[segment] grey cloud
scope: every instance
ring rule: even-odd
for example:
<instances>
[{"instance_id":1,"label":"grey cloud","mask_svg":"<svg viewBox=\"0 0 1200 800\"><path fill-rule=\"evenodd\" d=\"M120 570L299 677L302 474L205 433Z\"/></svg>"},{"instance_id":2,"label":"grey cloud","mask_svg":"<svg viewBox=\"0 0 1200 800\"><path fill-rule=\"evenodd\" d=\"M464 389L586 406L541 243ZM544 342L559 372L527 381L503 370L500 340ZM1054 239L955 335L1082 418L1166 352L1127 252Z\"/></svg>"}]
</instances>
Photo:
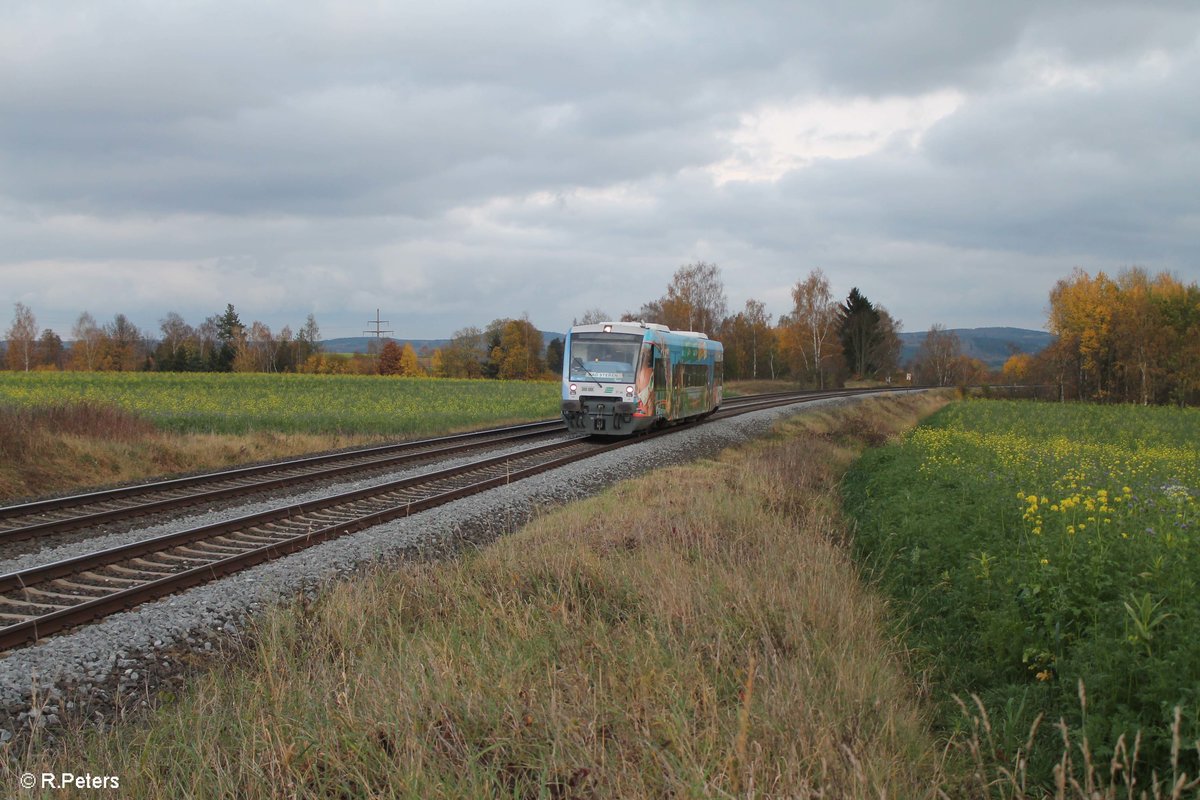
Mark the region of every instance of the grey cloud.
<instances>
[{"instance_id":1,"label":"grey cloud","mask_svg":"<svg viewBox=\"0 0 1200 800\"><path fill-rule=\"evenodd\" d=\"M171 308L202 316L244 297L247 316L294 323L319 306L329 334L357 332L363 303L391 305L411 336L433 335L525 311L550 328L597 304L616 314L659 294L677 265L702 256L725 266L733 308L752 295L786 303L787 287L815 265L882 302L909 324L1038 323L1048 285L1075 265L1108 269L1138 260L1197 278L1200 85L1195 4L1114 2L1012 3L917 2L805 3L388 4L317 2L160 5L114 2L14 3L0 24L0 233L5 284L35 306L69 302L21 270L58 268L77 285L96 273L92 296L103 297L104 269L130 277L164 270L172 279L138 297L108 296L113 311L141 302L144 327ZM729 138L745 114L807 100L917 95L953 87L964 102L914 145L904 137L867 156L815 162L771 182L714 184L704 169L730 156ZM1097 75L1095 86L1033 85L1037 65Z\"/></svg>"}]
</instances>

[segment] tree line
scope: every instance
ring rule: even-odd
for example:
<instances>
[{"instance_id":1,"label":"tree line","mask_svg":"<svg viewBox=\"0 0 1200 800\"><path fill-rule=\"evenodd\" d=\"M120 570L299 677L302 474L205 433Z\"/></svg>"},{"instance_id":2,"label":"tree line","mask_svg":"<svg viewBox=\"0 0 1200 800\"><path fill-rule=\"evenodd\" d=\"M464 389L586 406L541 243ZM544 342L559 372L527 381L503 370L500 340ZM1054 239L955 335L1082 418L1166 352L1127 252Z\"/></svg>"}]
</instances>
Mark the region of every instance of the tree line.
<instances>
[{"instance_id":1,"label":"tree line","mask_svg":"<svg viewBox=\"0 0 1200 800\"><path fill-rule=\"evenodd\" d=\"M492 379L556 379L561 372L564 342L557 338L544 345L542 334L528 317L495 319L484 328L468 327L456 331L445 347L421 352L392 340L380 341L366 354L334 354L321 352L319 327L312 313L297 331L286 325L276 333L259 320L245 325L232 304L194 327L173 311L161 320L157 337L140 330L121 313L102 326L85 311L72 328L69 346L48 328L39 335L36 319L29 308L17 302L13 324L8 328L6 361L10 370L38 369L345 373ZM889 379L898 371L900 321L855 288L843 302L834 301L825 275L817 269L793 289L794 308L774 324L762 301L748 300L744 309L730 316L718 265L698 262L679 267L662 296L621 317L702 332L725 343L725 375L730 378L789 378L822 387L841 384L847 377ZM576 325L613 319L599 309L590 309Z\"/></svg>"},{"instance_id":2,"label":"tree line","mask_svg":"<svg viewBox=\"0 0 1200 800\"><path fill-rule=\"evenodd\" d=\"M1053 385L1061 399L1078 399L1102 402L1193 405L1200 403L1200 288L1196 283L1186 284L1166 271L1153 275L1143 268L1135 267L1120 271L1114 280L1103 272L1093 276L1077 267L1069 277L1058 281L1050 293L1047 328L1056 338L1051 345L1036 356L1014 355L1004 366L1004 374L1012 380Z\"/></svg>"},{"instance_id":3,"label":"tree line","mask_svg":"<svg viewBox=\"0 0 1200 800\"><path fill-rule=\"evenodd\" d=\"M732 379L788 379L821 388L839 385L849 378L884 381L900 376L900 323L883 305L872 301L855 286L842 302L834 298L827 276L819 269L813 270L792 288L792 308L773 323L762 301L749 298L742 309L730 315L719 266L703 261L679 267L661 297L644 303L636 312L624 312L620 320L663 323L672 329L698 331L723 342L725 376ZM585 313L581 322L593 322L608 318L604 312L594 308Z\"/></svg>"},{"instance_id":4,"label":"tree line","mask_svg":"<svg viewBox=\"0 0 1200 800\"><path fill-rule=\"evenodd\" d=\"M324 374L373 374L462 378L555 379L561 370L563 340L557 339L544 346L541 333L528 318L495 320L484 329L466 328L456 332L447 347L417 353L411 344L384 339L365 354L323 353L320 341L320 327L311 313L295 333L289 325L275 332L258 320L245 324L232 304L195 326L173 311L161 319L158 337L138 328L123 313L100 325L89 312L82 313L71 329L71 341L65 342L49 327L39 334L35 313L19 301L14 307L14 319L6 333L5 365L15 371L61 370L118 371L298 372Z\"/></svg>"},{"instance_id":5,"label":"tree line","mask_svg":"<svg viewBox=\"0 0 1200 800\"><path fill-rule=\"evenodd\" d=\"M296 333L286 325L277 334L257 320L246 326L230 303L222 314L214 314L195 327L189 324L178 313L170 312L160 321L160 337L154 337L136 326L123 314L117 313L111 321L100 325L89 312L83 312L72 327L69 345L48 327L39 334L36 318L32 310L19 302L14 305L14 319L6 334L7 346L4 360L10 370L157 371L267 372L310 371L320 353L319 326L311 313Z\"/></svg>"},{"instance_id":6,"label":"tree line","mask_svg":"<svg viewBox=\"0 0 1200 800\"><path fill-rule=\"evenodd\" d=\"M1200 288L1165 273L1153 275L1135 266L1114 278L1077 269L1051 290L1047 327L1056 340L1037 356L1015 352L998 374L963 353L958 337L938 323L930 327L914 360L900 364L901 321L855 286L841 301L833 296L827 275L815 268L791 288L792 307L774 321L761 300L749 299L741 310L730 313L719 266L702 261L678 267L662 294L617 319L661 323L673 329L699 331L724 343L727 379L785 379L818 388L837 386L852 379L948 386L999 381L1053 385L1062 399L1193 404L1200 402ZM385 340L367 354L334 354L321 351L319 325L311 313L295 333L288 325L276 333L258 320L245 325L232 305L194 327L173 311L161 320L157 338L139 329L121 313L101 326L87 311L80 315L66 344L49 328L40 332L32 310L17 302L4 360L11 370L53 369L344 373L494 379L556 379L561 372L564 342L557 338L547 343L529 317L495 319L485 327L460 328L444 347L417 352L412 345ZM595 307L572 322L580 325L614 319Z\"/></svg>"}]
</instances>

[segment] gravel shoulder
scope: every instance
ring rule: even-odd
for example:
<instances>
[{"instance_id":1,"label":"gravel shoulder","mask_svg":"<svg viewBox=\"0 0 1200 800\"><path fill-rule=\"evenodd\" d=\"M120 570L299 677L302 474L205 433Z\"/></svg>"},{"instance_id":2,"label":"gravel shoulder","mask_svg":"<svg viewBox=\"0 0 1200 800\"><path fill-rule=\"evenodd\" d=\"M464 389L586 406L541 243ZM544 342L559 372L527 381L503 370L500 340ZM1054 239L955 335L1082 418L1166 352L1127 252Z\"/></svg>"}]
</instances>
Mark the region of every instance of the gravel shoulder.
<instances>
[{"instance_id":1,"label":"gravel shoulder","mask_svg":"<svg viewBox=\"0 0 1200 800\"><path fill-rule=\"evenodd\" d=\"M52 733L59 726L76 720L108 725L129 711L177 693L193 670L210 667L241 642L248 620L268 606L300 595L315 596L329 582L349 579L367 567L392 560L449 557L467 547L481 546L516 529L549 508L590 496L617 482L664 466L712 456L724 449L768 432L777 418L817 407L859 402L861 398L834 398L761 411L680 430L673 435L639 443L443 506L332 541L177 595L144 605L85 628L0 657L0 744L36 731ZM77 555L102 542L113 545L279 506L279 499L193 515L164 523L16 558L10 570ZM424 464L413 469L338 485L339 490L357 488L433 469L434 465ZM330 494L334 487L326 486L294 495L296 501ZM458 461L437 463L438 468Z\"/></svg>"}]
</instances>

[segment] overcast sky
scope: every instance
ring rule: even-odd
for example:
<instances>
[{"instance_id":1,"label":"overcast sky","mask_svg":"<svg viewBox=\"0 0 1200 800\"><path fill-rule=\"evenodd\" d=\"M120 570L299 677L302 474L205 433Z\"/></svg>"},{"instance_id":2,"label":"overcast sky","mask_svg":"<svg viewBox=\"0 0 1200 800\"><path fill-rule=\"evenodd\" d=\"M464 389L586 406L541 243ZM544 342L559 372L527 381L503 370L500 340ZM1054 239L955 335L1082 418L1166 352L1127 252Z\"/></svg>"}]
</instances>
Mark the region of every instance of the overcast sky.
<instances>
[{"instance_id":1,"label":"overcast sky","mask_svg":"<svg viewBox=\"0 0 1200 800\"><path fill-rule=\"evenodd\" d=\"M152 333L169 310L195 324L233 302L243 320L297 328L311 310L326 337L360 335L378 307L398 337L431 338L525 312L543 330L563 330L589 307L618 315L660 295L678 266L705 259L721 266L731 311L756 297L776 316L790 310L790 287L814 268L824 269L839 297L856 285L915 332L931 325L1044 327L1048 290L1075 267L1111 273L1134 264L1200 281L1200 3L964 0L881 2L383 2L376 0L245 2L4 0L0 23L0 325L7 327L17 300L65 337L85 308L103 323L119 311Z\"/></svg>"}]
</instances>

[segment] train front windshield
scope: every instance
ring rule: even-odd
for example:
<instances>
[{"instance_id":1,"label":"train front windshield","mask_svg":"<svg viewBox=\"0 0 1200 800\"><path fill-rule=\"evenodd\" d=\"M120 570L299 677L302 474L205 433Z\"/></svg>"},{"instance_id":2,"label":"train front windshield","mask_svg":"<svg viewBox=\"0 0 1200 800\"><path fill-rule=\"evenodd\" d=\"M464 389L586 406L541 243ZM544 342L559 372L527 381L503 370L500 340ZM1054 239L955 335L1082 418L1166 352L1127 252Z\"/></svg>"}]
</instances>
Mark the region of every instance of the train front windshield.
<instances>
[{"instance_id":1,"label":"train front windshield","mask_svg":"<svg viewBox=\"0 0 1200 800\"><path fill-rule=\"evenodd\" d=\"M635 334L601 333L580 333L572 335L569 373L571 381L617 382L634 383L637 359L641 349L642 336Z\"/></svg>"}]
</instances>

